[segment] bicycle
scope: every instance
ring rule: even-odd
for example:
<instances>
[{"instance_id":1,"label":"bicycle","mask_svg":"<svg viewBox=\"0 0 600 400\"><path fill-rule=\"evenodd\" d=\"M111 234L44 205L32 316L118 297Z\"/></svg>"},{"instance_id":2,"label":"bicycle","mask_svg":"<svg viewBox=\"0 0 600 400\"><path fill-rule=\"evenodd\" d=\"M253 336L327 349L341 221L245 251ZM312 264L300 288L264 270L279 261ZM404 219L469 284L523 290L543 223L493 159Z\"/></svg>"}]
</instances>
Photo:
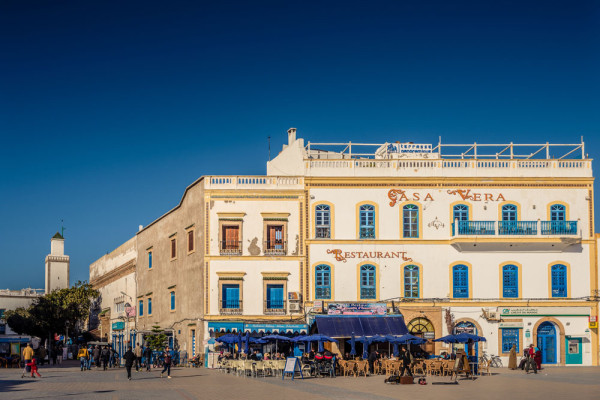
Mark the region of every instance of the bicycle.
<instances>
[{"instance_id":1,"label":"bicycle","mask_svg":"<svg viewBox=\"0 0 600 400\"><path fill-rule=\"evenodd\" d=\"M490 364L489 362L490 367L497 368L501 368L504 366L500 357L495 355L488 356L488 354L484 352L483 351L483 355L479 357L479 364L481 365L485 365L489 360Z\"/></svg>"}]
</instances>

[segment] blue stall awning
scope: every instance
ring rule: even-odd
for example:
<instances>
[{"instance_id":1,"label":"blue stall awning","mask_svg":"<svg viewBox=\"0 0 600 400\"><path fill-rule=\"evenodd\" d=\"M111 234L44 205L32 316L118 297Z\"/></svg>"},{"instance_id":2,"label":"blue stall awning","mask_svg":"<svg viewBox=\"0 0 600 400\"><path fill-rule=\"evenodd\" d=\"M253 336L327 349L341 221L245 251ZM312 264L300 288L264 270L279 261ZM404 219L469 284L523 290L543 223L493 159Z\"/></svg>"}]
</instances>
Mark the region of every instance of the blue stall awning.
<instances>
[{"instance_id":1,"label":"blue stall awning","mask_svg":"<svg viewBox=\"0 0 600 400\"><path fill-rule=\"evenodd\" d=\"M316 316L316 321L318 333L333 337L351 337L353 333L355 336L394 335L396 336L408 334L408 330L402 316Z\"/></svg>"},{"instance_id":2,"label":"blue stall awning","mask_svg":"<svg viewBox=\"0 0 600 400\"><path fill-rule=\"evenodd\" d=\"M208 325L209 332L240 332L243 330L244 322L209 322Z\"/></svg>"},{"instance_id":3,"label":"blue stall awning","mask_svg":"<svg viewBox=\"0 0 600 400\"><path fill-rule=\"evenodd\" d=\"M274 333L289 334L302 333L306 334L308 331L308 326L305 324L260 324L246 323L244 326L244 331L255 333Z\"/></svg>"}]
</instances>

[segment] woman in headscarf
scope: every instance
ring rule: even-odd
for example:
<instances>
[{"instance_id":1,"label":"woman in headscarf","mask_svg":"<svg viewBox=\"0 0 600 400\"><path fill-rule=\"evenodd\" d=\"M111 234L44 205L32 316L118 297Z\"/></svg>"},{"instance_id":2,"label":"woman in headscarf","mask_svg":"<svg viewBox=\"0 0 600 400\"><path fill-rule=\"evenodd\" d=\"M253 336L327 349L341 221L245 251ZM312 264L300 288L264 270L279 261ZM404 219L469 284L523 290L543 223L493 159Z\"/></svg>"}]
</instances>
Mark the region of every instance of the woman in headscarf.
<instances>
[{"instance_id":1,"label":"woman in headscarf","mask_svg":"<svg viewBox=\"0 0 600 400\"><path fill-rule=\"evenodd\" d=\"M512 370L518 369L517 368L517 363L516 356L517 358L516 351L516 346L514 343L509 354L509 359L508 368Z\"/></svg>"}]
</instances>

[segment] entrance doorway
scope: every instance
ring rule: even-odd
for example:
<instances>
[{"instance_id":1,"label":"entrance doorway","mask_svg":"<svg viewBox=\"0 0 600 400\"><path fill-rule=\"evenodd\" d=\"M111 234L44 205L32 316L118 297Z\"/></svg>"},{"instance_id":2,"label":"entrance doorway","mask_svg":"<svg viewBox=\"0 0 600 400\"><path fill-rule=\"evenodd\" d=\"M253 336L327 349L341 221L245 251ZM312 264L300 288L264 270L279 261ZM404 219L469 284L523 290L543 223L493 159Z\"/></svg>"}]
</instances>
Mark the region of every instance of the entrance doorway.
<instances>
[{"instance_id":1,"label":"entrance doorway","mask_svg":"<svg viewBox=\"0 0 600 400\"><path fill-rule=\"evenodd\" d=\"M462 321L457 323L454 329L454 334L467 333L477 335L479 335L476 326L471 322L466 321ZM478 353L479 343L473 343L470 347L468 343L460 344L453 344L454 353L459 349L464 349L465 353L469 355L478 357Z\"/></svg>"},{"instance_id":2,"label":"entrance doorway","mask_svg":"<svg viewBox=\"0 0 600 400\"><path fill-rule=\"evenodd\" d=\"M538 328L537 335L537 345L540 350L542 354L542 364L557 364L557 351L556 328L551 322L547 321L541 324Z\"/></svg>"},{"instance_id":3,"label":"entrance doorway","mask_svg":"<svg viewBox=\"0 0 600 400\"><path fill-rule=\"evenodd\" d=\"M426 343L420 346L421 349L429 354L434 354L435 350L435 344L432 342L435 337L435 332L434 328L432 324L428 319L424 318L416 318L409 322L407 326L409 333L422 338L427 339Z\"/></svg>"}]
</instances>

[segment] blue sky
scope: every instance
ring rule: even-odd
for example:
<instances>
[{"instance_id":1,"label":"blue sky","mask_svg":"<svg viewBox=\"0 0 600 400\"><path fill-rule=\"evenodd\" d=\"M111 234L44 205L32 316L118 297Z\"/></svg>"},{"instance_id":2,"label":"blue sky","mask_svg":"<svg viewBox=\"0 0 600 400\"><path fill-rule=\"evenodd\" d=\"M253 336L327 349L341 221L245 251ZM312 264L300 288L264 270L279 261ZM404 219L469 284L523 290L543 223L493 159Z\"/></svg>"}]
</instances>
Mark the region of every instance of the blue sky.
<instances>
[{"instance_id":1,"label":"blue sky","mask_svg":"<svg viewBox=\"0 0 600 400\"><path fill-rule=\"evenodd\" d=\"M435 143L440 134L444 142L578 142L583 134L591 158L600 153L600 24L600 3L592 1L503 1L493 2L401 1L253 2L149 1L103 2L10 0L0 3L0 185L0 255L0 288L43 287L44 256L49 252L49 239L65 220L66 251L71 257L71 281L87 279L89 264L134 235L139 224L145 225L177 204L186 186L204 174L265 174L268 135L275 153L286 140L286 129L294 125L300 136L312 141L407 141Z\"/></svg>"}]
</instances>

